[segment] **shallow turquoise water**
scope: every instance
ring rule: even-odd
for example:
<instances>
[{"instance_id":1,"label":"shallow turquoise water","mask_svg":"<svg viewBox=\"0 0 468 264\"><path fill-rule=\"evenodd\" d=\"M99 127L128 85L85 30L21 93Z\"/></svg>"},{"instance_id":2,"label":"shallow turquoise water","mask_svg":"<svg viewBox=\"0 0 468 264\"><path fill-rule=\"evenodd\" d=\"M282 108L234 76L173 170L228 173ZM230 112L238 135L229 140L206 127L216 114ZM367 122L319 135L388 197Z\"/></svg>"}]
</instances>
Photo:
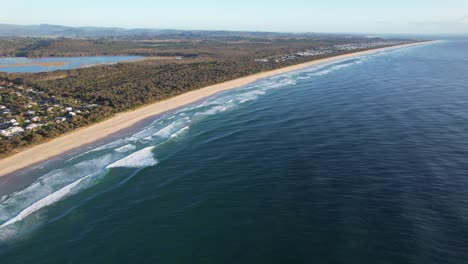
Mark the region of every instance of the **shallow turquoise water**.
<instances>
[{"instance_id":1,"label":"shallow turquoise water","mask_svg":"<svg viewBox=\"0 0 468 264\"><path fill-rule=\"evenodd\" d=\"M77 68L93 66L103 64L111 64L125 61L129 61L136 60L144 58L140 56L95 56L93 57L76 57L54 58L26 58L22 57L6 58L0 58L0 72L17 73L28 73L47 72L59 70L68 70ZM38 65L28 66L12 66L16 64L41 63L46 62L64 62L64 65L58 66L42 66Z\"/></svg>"},{"instance_id":2,"label":"shallow turquoise water","mask_svg":"<svg viewBox=\"0 0 468 264\"><path fill-rule=\"evenodd\" d=\"M468 41L449 41L363 56L261 80L243 88L223 93L207 100L156 118L144 127L38 167L14 179L0 179L0 261L6 263L468 263L468 231L468 135Z\"/></svg>"}]
</instances>

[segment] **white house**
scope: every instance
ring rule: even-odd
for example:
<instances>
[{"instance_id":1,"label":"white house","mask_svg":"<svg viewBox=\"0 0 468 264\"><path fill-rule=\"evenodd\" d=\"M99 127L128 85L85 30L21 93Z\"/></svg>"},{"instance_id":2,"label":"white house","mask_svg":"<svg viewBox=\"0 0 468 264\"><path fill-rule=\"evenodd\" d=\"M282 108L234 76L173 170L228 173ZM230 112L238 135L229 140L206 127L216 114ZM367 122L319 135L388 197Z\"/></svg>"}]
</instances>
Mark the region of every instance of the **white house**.
<instances>
[{"instance_id":1,"label":"white house","mask_svg":"<svg viewBox=\"0 0 468 264\"><path fill-rule=\"evenodd\" d=\"M60 123L66 121L66 118L64 117L58 117L56 118L55 119L56 123Z\"/></svg>"},{"instance_id":2,"label":"white house","mask_svg":"<svg viewBox=\"0 0 468 264\"><path fill-rule=\"evenodd\" d=\"M40 127L44 125L42 124L31 124L27 126L26 129L28 131L30 131Z\"/></svg>"},{"instance_id":3,"label":"white house","mask_svg":"<svg viewBox=\"0 0 468 264\"><path fill-rule=\"evenodd\" d=\"M1 134L6 137L11 137L19 134L25 131L24 130L24 129L20 127L10 127L10 128L3 130L0 131Z\"/></svg>"}]
</instances>

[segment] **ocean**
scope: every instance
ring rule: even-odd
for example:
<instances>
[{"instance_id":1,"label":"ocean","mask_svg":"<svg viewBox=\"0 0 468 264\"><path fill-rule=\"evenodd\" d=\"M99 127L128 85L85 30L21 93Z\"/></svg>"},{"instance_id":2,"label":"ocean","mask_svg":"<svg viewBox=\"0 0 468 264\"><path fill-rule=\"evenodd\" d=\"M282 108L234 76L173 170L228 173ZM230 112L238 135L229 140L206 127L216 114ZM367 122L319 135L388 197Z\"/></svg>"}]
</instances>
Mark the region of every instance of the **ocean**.
<instances>
[{"instance_id":1,"label":"ocean","mask_svg":"<svg viewBox=\"0 0 468 264\"><path fill-rule=\"evenodd\" d=\"M254 83L156 117L144 124L101 142L42 164L17 176L0 179L0 263L357 263L468 263L468 40L451 40L365 55L260 80Z\"/></svg>"}]
</instances>

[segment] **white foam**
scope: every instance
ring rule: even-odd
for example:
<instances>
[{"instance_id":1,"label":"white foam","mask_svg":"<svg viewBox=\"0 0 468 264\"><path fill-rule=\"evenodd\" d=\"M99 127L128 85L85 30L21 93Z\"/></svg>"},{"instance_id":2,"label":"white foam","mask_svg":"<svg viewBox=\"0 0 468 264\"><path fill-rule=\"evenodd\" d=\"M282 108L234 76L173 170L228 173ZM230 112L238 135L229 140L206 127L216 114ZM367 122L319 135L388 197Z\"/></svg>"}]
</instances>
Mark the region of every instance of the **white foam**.
<instances>
[{"instance_id":1,"label":"white foam","mask_svg":"<svg viewBox=\"0 0 468 264\"><path fill-rule=\"evenodd\" d=\"M144 138L143 137L142 141L147 142L148 141L152 141L153 139L153 137L151 136L149 136Z\"/></svg>"},{"instance_id":2,"label":"white foam","mask_svg":"<svg viewBox=\"0 0 468 264\"><path fill-rule=\"evenodd\" d=\"M350 66L362 63L362 61L355 61L355 62L343 64L336 65L329 68L307 74L307 77L313 77L326 75L341 69L346 68Z\"/></svg>"},{"instance_id":3,"label":"white foam","mask_svg":"<svg viewBox=\"0 0 468 264\"><path fill-rule=\"evenodd\" d=\"M169 138L176 128L177 121L172 123L159 130L158 132L154 133L154 136L157 136L165 138Z\"/></svg>"},{"instance_id":4,"label":"white foam","mask_svg":"<svg viewBox=\"0 0 468 264\"><path fill-rule=\"evenodd\" d=\"M138 151L127 156L107 166L106 168L117 168L121 167L132 168L138 168L152 166L157 164L157 161L153 156L152 150L156 147L152 146L151 146Z\"/></svg>"},{"instance_id":5,"label":"white foam","mask_svg":"<svg viewBox=\"0 0 468 264\"><path fill-rule=\"evenodd\" d=\"M257 100L259 97L260 96L265 94L265 92L260 90L255 90L251 91L238 95L237 98L239 101L239 103L244 103L244 102Z\"/></svg>"},{"instance_id":6,"label":"white foam","mask_svg":"<svg viewBox=\"0 0 468 264\"><path fill-rule=\"evenodd\" d=\"M104 145L100 147L98 147L90 151L99 151L108 149L112 149L121 146L126 143L123 138L118 140L114 141ZM87 153L89 153L88 151Z\"/></svg>"},{"instance_id":7,"label":"white foam","mask_svg":"<svg viewBox=\"0 0 468 264\"><path fill-rule=\"evenodd\" d=\"M294 85L297 83L292 79L288 78L284 79L282 79L277 81L273 81L265 82L263 84L264 89L268 90L271 89L280 88L285 86Z\"/></svg>"},{"instance_id":8,"label":"white foam","mask_svg":"<svg viewBox=\"0 0 468 264\"><path fill-rule=\"evenodd\" d=\"M217 113L225 111L227 109L224 106L220 105L216 105L207 110L202 112L199 112L195 115L200 116L211 116L217 114Z\"/></svg>"},{"instance_id":9,"label":"white foam","mask_svg":"<svg viewBox=\"0 0 468 264\"><path fill-rule=\"evenodd\" d=\"M5 200L0 203L0 222L6 221L17 215L26 208L30 207L30 206L70 184L85 177L91 177L102 173L105 169L106 164L109 164L115 157L111 155L103 155L103 156L89 160L67 167L54 170L42 176L35 182L26 188L12 194Z\"/></svg>"},{"instance_id":10,"label":"white foam","mask_svg":"<svg viewBox=\"0 0 468 264\"><path fill-rule=\"evenodd\" d=\"M158 127L164 123L159 120L157 120L144 129L134 134L130 137L131 141L137 141L141 139L145 139L152 136L155 133L160 129Z\"/></svg>"},{"instance_id":11,"label":"white foam","mask_svg":"<svg viewBox=\"0 0 468 264\"><path fill-rule=\"evenodd\" d=\"M183 128L171 135L171 138L174 138L179 136L189 129L189 126L187 126Z\"/></svg>"},{"instance_id":12,"label":"white foam","mask_svg":"<svg viewBox=\"0 0 468 264\"><path fill-rule=\"evenodd\" d=\"M128 145L125 145L114 150L114 151L119 153L123 153L136 149L136 146L131 144L126 144Z\"/></svg>"},{"instance_id":13,"label":"white foam","mask_svg":"<svg viewBox=\"0 0 468 264\"><path fill-rule=\"evenodd\" d=\"M331 68L333 70L338 70L343 68L347 68L348 67L357 64L354 62L352 63L350 63L337 65Z\"/></svg>"},{"instance_id":14,"label":"white foam","mask_svg":"<svg viewBox=\"0 0 468 264\"><path fill-rule=\"evenodd\" d=\"M126 143L123 138L118 140L114 141L104 145L98 147L87 151L82 153L67 160L66 162L70 162L76 159L86 155L92 153L109 149L113 149L121 146Z\"/></svg>"},{"instance_id":15,"label":"white foam","mask_svg":"<svg viewBox=\"0 0 468 264\"><path fill-rule=\"evenodd\" d=\"M26 217L35 212L45 207L55 203L62 199L66 196L71 193L74 188L83 181L83 180L88 177L84 177L80 179L49 195L36 202L22 211L16 216L11 219L0 226L0 229L10 225L22 220Z\"/></svg>"},{"instance_id":16,"label":"white foam","mask_svg":"<svg viewBox=\"0 0 468 264\"><path fill-rule=\"evenodd\" d=\"M310 77L321 76L326 75L332 72L332 70L321 70L323 71L314 72L316 73L311 73L306 76Z\"/></svg>"}]
</instances>

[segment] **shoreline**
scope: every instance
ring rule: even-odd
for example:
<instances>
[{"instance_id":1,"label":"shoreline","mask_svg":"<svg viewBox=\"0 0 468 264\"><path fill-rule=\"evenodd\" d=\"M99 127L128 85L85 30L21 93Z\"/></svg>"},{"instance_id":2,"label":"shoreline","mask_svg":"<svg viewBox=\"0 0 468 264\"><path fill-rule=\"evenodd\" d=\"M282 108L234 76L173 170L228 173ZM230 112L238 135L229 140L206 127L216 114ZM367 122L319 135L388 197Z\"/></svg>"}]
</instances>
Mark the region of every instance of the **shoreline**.
<instances>
[{"instance_id":1,"label":"shoreline","mask_svg":"<svg viewBox=\"0 0 468 264\"><path fill-rule=\"evenodd\" d=\"M355 52L311 61L282 68L258 73L229 81L201 88L161 101L140 107L134 110L119 113L110 118L95 124L85 127L79 128L75 130L41 144L28 148L6 158L0 159L0 177L10 175L34 165L54 158L84 146L92 144L98 141L103 140L107 137L129 128L147 119L210 97L224 91L230 90L244 86L259 80L265 78L314 66L320 64L342 60L362 55L426 44L431 42L418 42L414 43Z\"/></svg>"}]
</instances>

